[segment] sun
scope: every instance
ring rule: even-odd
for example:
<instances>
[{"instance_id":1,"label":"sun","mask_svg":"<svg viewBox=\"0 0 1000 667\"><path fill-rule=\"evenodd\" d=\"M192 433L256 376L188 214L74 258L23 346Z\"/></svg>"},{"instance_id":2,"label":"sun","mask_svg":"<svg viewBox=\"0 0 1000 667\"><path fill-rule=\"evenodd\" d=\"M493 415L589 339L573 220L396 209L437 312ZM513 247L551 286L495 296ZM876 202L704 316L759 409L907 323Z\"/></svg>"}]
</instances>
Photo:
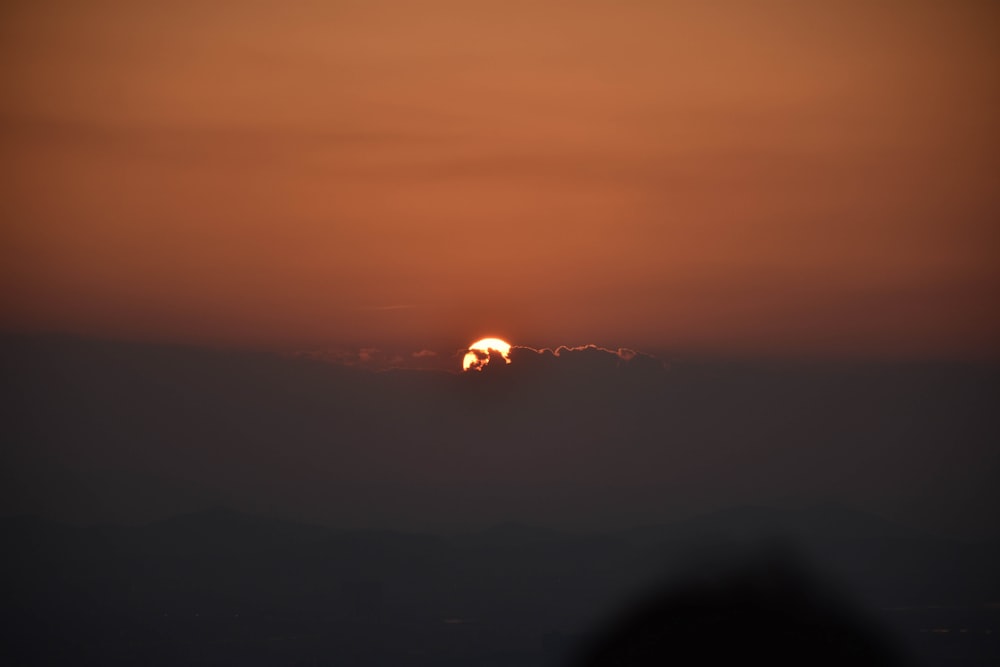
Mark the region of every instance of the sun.
<instances>
[{"instance_id":1,"label":"sun","mask_svg":"<svg viewBox=\"0 0 1000 667\"><path fill-rule=\"evenodd\" d=\"M484 338L471 344L470 345L463 359L463 371L467 371L471 370L480 371L489 363L490 350L494 350L500 353L508 365L510 363L509 354L511 345L503 340L498 338Z\"/></svg>"}]
</instances>

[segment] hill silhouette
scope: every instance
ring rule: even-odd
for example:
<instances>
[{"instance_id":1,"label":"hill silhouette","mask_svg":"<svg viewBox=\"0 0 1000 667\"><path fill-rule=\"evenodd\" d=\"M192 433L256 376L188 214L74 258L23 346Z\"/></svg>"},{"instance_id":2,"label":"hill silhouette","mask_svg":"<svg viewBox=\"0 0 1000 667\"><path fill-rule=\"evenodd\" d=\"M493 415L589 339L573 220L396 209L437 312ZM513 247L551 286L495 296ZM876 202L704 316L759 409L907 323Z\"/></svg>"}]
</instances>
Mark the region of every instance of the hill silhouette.
<instances>
[{"instance_id":1,"label":"hill silhouette","mask_svg":"<svg viewBox=\"0 0 1000 667\"><path fill-rule=\"evenodd\" d=\"M738 508L628 533L576 533L507 524L459 534L432 535L389 531L348 531L259 517L217 508L136 526L77 526L24 517L2 520L4 613L7 664L60 664L73 659L84 664L173 664L193 661L276 665L296 662L384 664L556 665L617 636L644 614L660 617L654 593L661 590L672 615L680 610L698 640L754 649L747 633L775 623L788 651L801 650L794 620L812 613L847 632L921 656L927 665L959 664L961 660L997 658L996 643L983 631L997 622L997 608L986 606L1000 594L996 568L1000 544L959 542L926 536L898 537L908 529L867 514L830 506L794 512L762 507ZM720 535L717 527L738 524L742 517L755 517L765 533ZM721 628L691 616L690 606L726 619ZM806 533L825 549L822 560L794 536ZM778 608L765 620L744 618L755 605ZM941 627L954 630L955 642L946 634L928 632ZM832 588L839 608L823 603ZM823 527L816 515L837 517Z\"/></svg>"},{"instance_id":2,"label":"hill silhouette","mask_svg":"<svg viewBox=\"0 0 1000 667\"><path fill-rule=\"evenodd\" d=\"M666 370L639 356L623 367L619 353L592 349L552 356L519 347L501 373L452 374L428 371L374 373L309 359L191 347L92 341L52 337L5 336L0 347L0 409L7 427L0 514L34 513L79 521L146 521L220 504L250 512L342 526L432 529L517 521L590 529L660 522L717 508L788 501L801 505L828 500L860 508L941 534L994 535L1000 522L1000 495L994 482L1000 463L994 443L1000 439L1000 416L994 408L1000 380L996 367L953 364L782 364L759 362L674 363Z\"/></svg>"},{"instance_id":3,"label":"hill silhouette","mask_svg":"<svg viewBox=\"0 0 1000 667\"><path fill-rule=\"evenodd\" d=\"M731 571L735 587L761 553L791 554L778 570L807 573L819 590L834 589L872 632L896 638L929 666L996 661L997 599L998 453L997 368L962 364L780 364L761 361L658 364L642 355L592 348L555 354L515 347L511 365L467 375L425 371L370 372L311 359L178 346L8 335L0 346L0 409L5 426L1 494L3 664L183 664L554 665L572 659L655 591L701 591L696 582Z\"/></svg>"}]
</instances>

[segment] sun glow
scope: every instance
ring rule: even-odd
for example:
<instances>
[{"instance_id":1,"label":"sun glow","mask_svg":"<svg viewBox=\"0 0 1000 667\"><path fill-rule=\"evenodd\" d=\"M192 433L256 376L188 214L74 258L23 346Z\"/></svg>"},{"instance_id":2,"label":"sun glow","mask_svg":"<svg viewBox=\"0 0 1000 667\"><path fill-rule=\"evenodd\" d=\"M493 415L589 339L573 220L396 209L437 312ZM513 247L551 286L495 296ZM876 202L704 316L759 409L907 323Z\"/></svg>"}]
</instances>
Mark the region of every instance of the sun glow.
<instances>
[{"instance_id":1,"label":"sun glow","mask_svg":"<svg viewBox=\"0 0 1000 667\"><path fill-rule=\"evenodd\" d=\"M511 345L501 339L495 338L485 338L472 343L469 347L463 359L463 370L466 371L472 370L481 371L483 367L489 363L490 350L494 350L500 353L506 362L510 364L509 353Z\"/></svg>"}]
</instances>

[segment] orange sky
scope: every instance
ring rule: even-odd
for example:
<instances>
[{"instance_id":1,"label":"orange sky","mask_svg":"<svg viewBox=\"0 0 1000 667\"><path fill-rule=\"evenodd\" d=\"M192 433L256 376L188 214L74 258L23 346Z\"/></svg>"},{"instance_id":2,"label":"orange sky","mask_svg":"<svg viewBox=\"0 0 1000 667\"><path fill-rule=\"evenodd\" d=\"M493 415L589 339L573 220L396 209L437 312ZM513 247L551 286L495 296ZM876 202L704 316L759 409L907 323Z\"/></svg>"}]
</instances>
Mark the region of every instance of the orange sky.
<instances>
[{"instance_id":1,"label":"orange sky","mask_svg":"<svg viewBox=\"0 0 1000 667\"><path fill-rule=\"evenodd\" d=\"M0 18L3 328L244 345L387 345L452 348L489 333L534 346L589 343L730 353L997 358L1000 338L1000 5L988 2L772 2L508 1L204 2L165 0L78 3L41 1L4 4Z\"/></svg>"}]
</instances>

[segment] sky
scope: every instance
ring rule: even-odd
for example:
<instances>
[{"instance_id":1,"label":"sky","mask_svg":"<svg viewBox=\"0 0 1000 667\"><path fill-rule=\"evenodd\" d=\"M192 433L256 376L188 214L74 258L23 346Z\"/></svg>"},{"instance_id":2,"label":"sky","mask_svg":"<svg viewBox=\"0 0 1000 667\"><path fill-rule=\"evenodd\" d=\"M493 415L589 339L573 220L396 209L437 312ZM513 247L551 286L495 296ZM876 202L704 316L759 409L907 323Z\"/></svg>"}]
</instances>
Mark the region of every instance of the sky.
<instances>
[{"instance_id":1,"label":"sky","mask_svg":"<svg viewBox=\"0 0 1000 667\"><path fill-rule=\"evenodd\" d=\"M739 355L996 360L1000 355L1000 229L1000 75L1000 6L987 2L523 2L222 2L40 2L6 2L0 13L0 213L0 326L7 331L68 333L122 339L254 346L451 351L487 334L539 348L584 344Z\"/></svg>"}]
</instances>

